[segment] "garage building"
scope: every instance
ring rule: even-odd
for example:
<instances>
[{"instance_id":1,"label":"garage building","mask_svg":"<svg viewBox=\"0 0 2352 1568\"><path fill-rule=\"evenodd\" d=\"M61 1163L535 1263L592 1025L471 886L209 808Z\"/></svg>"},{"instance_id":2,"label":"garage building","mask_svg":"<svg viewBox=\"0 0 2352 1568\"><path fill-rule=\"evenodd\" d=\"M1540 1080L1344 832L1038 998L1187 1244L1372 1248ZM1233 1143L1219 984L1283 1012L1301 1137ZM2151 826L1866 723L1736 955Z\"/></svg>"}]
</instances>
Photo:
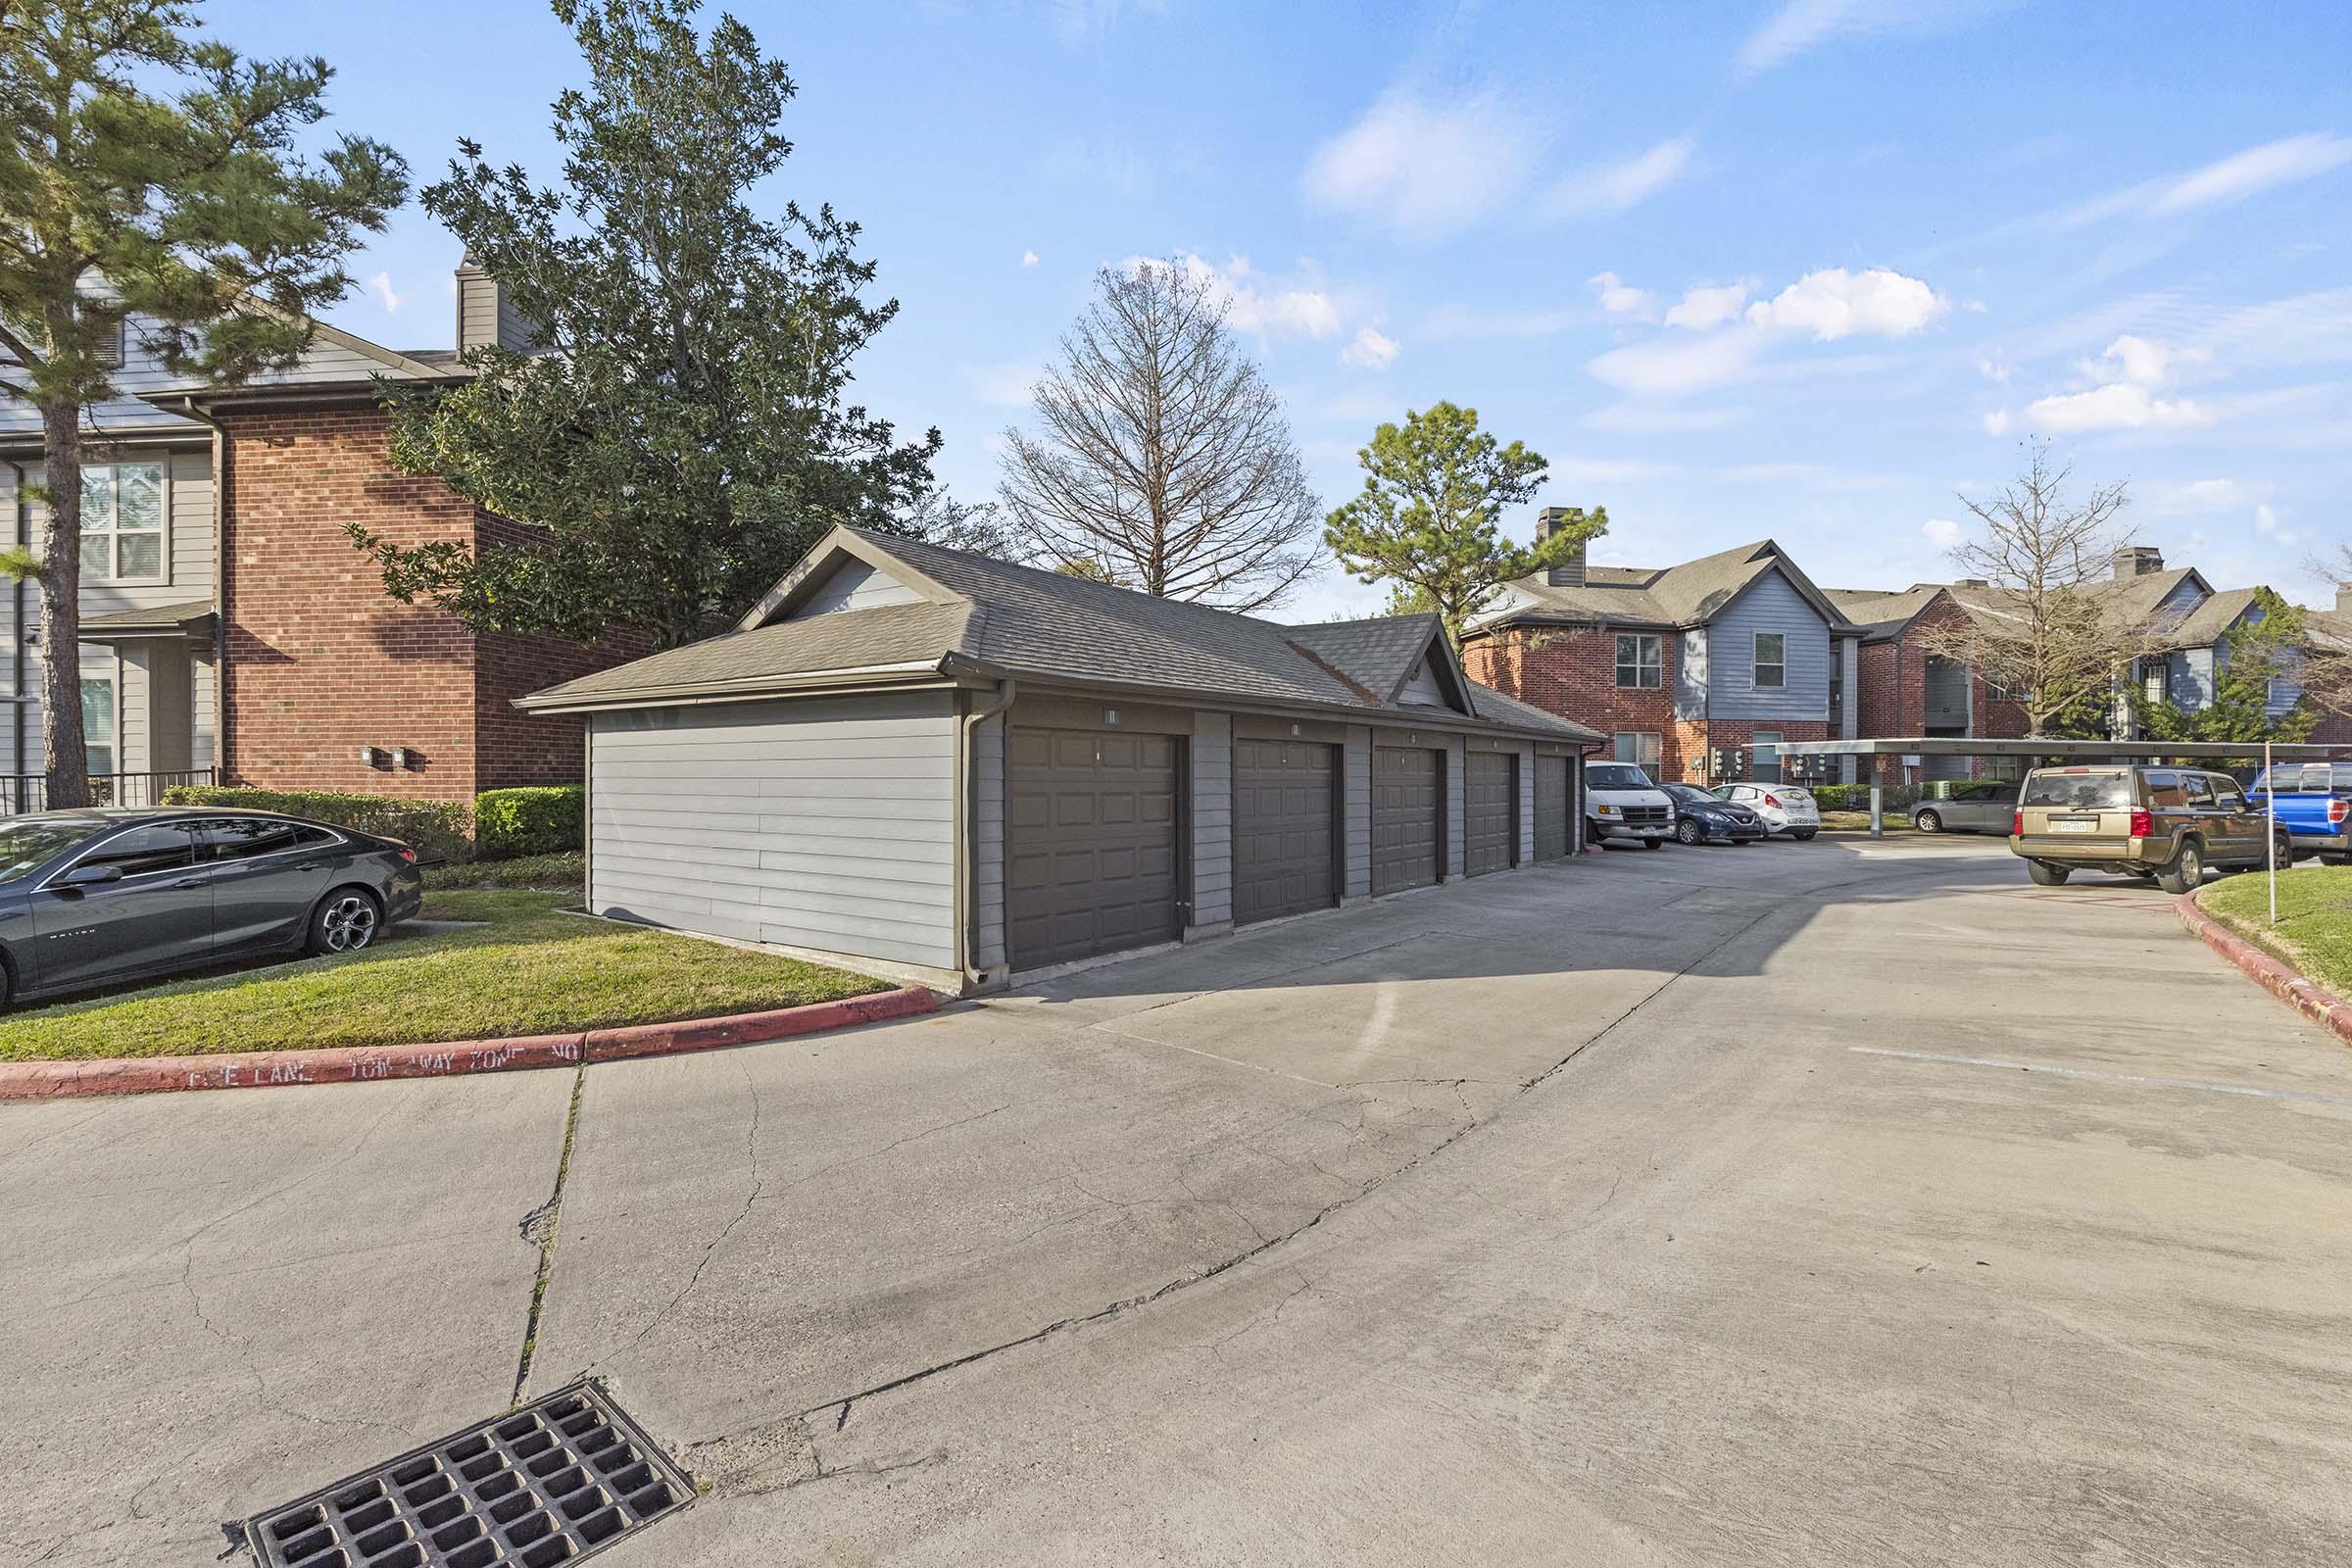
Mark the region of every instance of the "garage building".
<instances>
[{"instance_id":1,"label":"garage building","mask_svg":"<svg viewBox=\"0 0 2352 1568\"><path fill-rule=\"evenodd\" d=\"M835 529L728 634L584 677L520 700L526 711L584 715L588 734L590 908L607 916L778 946L971 994L1052 966L1571 856L1581 848L1582 757L1601 736L1467 680L1434 614L1294 627L863 530Z\"/></svg>"}]
</instances>

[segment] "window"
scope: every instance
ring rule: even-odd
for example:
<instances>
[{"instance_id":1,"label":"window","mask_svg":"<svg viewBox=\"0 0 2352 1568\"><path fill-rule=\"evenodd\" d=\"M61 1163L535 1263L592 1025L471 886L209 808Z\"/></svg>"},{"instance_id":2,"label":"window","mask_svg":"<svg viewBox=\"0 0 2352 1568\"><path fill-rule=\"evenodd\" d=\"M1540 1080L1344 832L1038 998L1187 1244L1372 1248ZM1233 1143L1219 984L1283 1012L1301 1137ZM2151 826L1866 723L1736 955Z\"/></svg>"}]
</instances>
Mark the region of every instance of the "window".
<instances>
[{"instance_id":1,"label":"window","mask_svg":"<svg viewBox=\"0 0 2352 1568\"><path fill-rule=\"evenodd\" d=\"M2166 703L2169 692L2169 664L2163 661L2146 661L2142 666L2142 688L2145 701L2152 706Z\"/></svg>"},{"instance_id":2,"label":"window","mask_svg":"<svg viewBox=\"0 0 2352 1568\"><path fill-rule=\"evenodd\" d=\"M1751 776L1758 782L1778 783L1781 779L1778 746L1782 740L1782 732L1758 730L1753 733Z\"/></svg>"},{"instance_id":3,"label":"window","mask_svg":"<svg viewBox=\"0 0 2352 1568\"><path fill-rule=\"evenodd\" d=\"M111 676L82 679L82 710L87 771L92 775L118 773L119 744L117 687Z\"/></svg>"},{"instance_id":4,"label":"window","mask_svg":"<svg viewBox=\"0 0 2352 1568\"><path fill-rule=\"evenodd\" d=\"M1620 688L1658 689L1662 684L1662 638L1654 635L1621 634L1615 638L1616 654L1616 685Z\"/></svg>"},{"instance_id":5,"label":"window","mask_svg":"<svg viewBox=\"0 0 2352 1568\"><path fill-rule=\"evenodd\" d=\"M2145 775L2146 796L2150 809L2180 808L2196 803L2193 783L2175 773L2152 771Z\"/></svg>"},{"instance_id":6,"label":"window","mask_svg":"<svg viewBox=\"0 0 2352 1568\"><path fill-rule=\"evenodd\" d=\"M1661 759L1661 735L1656 732L1621 732L1614 735L1614 758L1616 761L1631 763L1647 768L1658 766Z\"/></svg>"},{"instance_id":7,"label":"window","mask_svg":"<svg viewBox=\"0 0 2352 1568\"><path fill-rule=\"evenodd\" d=\"M1753 685L1760 689L1777 689L1785 687L1787 670L1785 655L1786 633L1758 632L1753 634Z\"/></svg>"},{"instance_id":8,"label":"window","mask_svg":"<svg viewBox=\"0 0 2352 1568\"><path fill-rule=\"evenodd\" d=\"M2130 809L2133 793L2131 775L2122 770L2082 768L2035 772L2028 779L2019 804L2072 809Z\"/></svg>"},{"instance_id":9,"label":"window","mask_svg":"<svg viewBox=\"0 0 2352 1568\"><path fill-rule=\"evenodd\" d=\"M82 471L82 566L85 580L117 582L163 581L165 576L163 467L157 463L87 466Z\"/></svg>"},{"instance_id":10,"label":"window","mask_svg":"<svg viewBox=\"0 0 2352 1568\"><path fill-rule=\"evenodd\" d=\"M1597 791L1630 790L1647 790L1655 787L1654 782L1646 773L1635 766L1609 763L1594 763L1587 769L1588 788Z\"/></svg>"},{"instance_id":11,"label":"window","mask_svg":"<svg viewBox=\"0 0 2352 1568\"><path fill-rule=\"evenodd\" d=\"M286 820L270 818L239 818L206 824L203 831L210 850L209 858L216 861L238 860L272 855L291 850L316 847L330 842L331 836L322 830Z\"/></svg>"},{"instance_id":12,"label":"window","mask_svg":"<svg viewBox=\"0 0 2352 1568\"><path fill-rule=\"evenodd\" d=\"M2237 783L2227 775L2204 775L2205 781L2210 790L2212 803L2223 810L2232 812L2244 812L2247 808L2246 801Z\"/></svg>"},{"instance_id":13,"label":"window","mask_svg":"<svg viewBox=\"0 0 2352 1568\"><path fill-rule=\"evenodd\" d=\"M116 865L128 877L184 869L195 863L192 834L177 824L168 823L133 828L104 842L79 859L76 864Z\"/></svg>"}]
</instances>

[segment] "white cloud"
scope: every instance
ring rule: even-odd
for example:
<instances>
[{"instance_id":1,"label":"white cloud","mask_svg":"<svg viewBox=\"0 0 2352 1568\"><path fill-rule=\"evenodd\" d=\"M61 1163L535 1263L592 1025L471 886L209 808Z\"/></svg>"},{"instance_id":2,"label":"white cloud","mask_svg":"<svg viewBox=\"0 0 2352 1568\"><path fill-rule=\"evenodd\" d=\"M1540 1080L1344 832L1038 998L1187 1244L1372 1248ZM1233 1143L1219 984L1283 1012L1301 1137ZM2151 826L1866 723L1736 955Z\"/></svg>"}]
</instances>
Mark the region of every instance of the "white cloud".
<instances>
[{"instance_id":1,"label":"white cloud","mask_svg":"<svg viewBox=\"0 0 2352 1568\"><path fill-rule=\"evenodd\" d=\"M2086 390L2047 396L2029 405L2025 416L2036 428L2058 433L2201 425L2213 422L2213 412L2192 401L2159 396L2176 382L2180 366L2202 363L2211 356L2204 350L2178 350L2163 342L2132 334L2118 336L2096 362L2084 362L2079 367L2087 378L2101 383Z\"/></svg>"},{"instance_id":2,"label":"white cloud","mask_svg":"<svg viewBox=\"0 0 2352 1568\"><path fill-rule=\"evenodd\" d=\"M1213 296L1226 307L1228 324L1240 332L1257 336L1303 335L1325 340L1338 334L1342 325L1340 307L1321 289L1259 286L1265 275L1255 271L1247 257L1233 256L1220 268L1188 251L1175 259L1190 277L1206 281ZM1128 270L1164 268L1170 264L1163 259L1132 256L1120 263Z\"/></svg>"},{"instance_id":3,"label":"white cloud","mask_svg":"<svg viewBox=\"0 0 2352 1568\"><path fill-rule=\"evenodd\" d=\"M2148 209L2154 216L2167 216L2208 206L2233 203L2275 186L2309 179L2352 161L2352 139L2332 134L2309 134L2286 138L2227 157L2181 177L2156 197Z\"/></svg>"},{"instance_id":4,"label":"white cloud","mask_svg":"<svg viewBox=\"0 0 2352 1568\"><path fill-rule=\"evenodd\" d=\"M1710 409L1679 409L1635 402L1609 405L1585 415L1580 422L1590 428L1623 434L1682 434L1725 428L1744 421L1750 415L1749 409L1735 406Z\"/></svg>"},{"instance_id":5,"label":"white cloud","mask_svg":"<svg viewBox=\"0 0 2352 1568\"><path fill-rule=\"evenodd\" d=\"M2256 492L2233 478L2216 477L2186 482L2157 493L2151 503L2158 512L2183 514L2204 513L2239 510L2252 500Z\"/></svg>"},{"instance_id":6,"label":"white cloud","mask_svg":"<svg viewBox=\"0 0 2352 1568\"><path fill-rule=\"evenodd\" d=\"M1998 436L2004 434L2011 426L2013 416L2007 410L1993 410L1983 416L1983 427L1988 435Z\"/></svg>"},{"instance_id":7,"label":"white cloud","mask_svg":"<svg viewBox=\"0 0 2352 1568\"><path fill-rule=\"evenodd\" d=\"M1421 337L1440 340L1490 338L1529 338L1554 335L1585 322L1582 311L1558 310L1544 311L1484 310L1453 302L1435 309L1417 331Z\"/></svg>"},{"instance_id":8,"label":"white cloud","mask_svg":"<svg viewBox=\"0 0 2352 1568\"><path fill-rule=\"evenodd\" d=\"M1687 291L1680 303L1667 312L1665 321L1667 325L1695 329L1706 329L1734 319L1739 317L1754 284L1749 280L1725 285L1693 287Z\"/></svg>"},{"instance_id":9,"label":"white cloud","mask_svg":"<svg viewBox=\"0 0 2352 1568\"><path fill-rule=\"evenodd\" d=\"M1762 345L1761 334L1742 329L1733 329L1700 336L1659 338L1611 350L1588 362L1588 370L1603 382L1636 397L1671 398L1745 379Z\"/></svg>"},{"instance_id":10,"label":"white cloud","mask_svg":"<svg viewBox=\"0 0 2352 1568\"><path fill-rule=\"evenodd\" d=\"M1370 219L1408 238L1434 238L1454 232L1494 211L1523 181L1541 137L1528 118L1509 107L1496 92L1486 91L1454 103L1433 105L1396 88L1383 95L1354 125L1323 143L1312 155L1302 180L1309 199L1321 209Z\"/></svg>"},{"instance_id":11,"label":"white cloud","mask_svg":"<svg viewBox=\"0 0 2352 1568\"><path fill-rule=\"evenodd\" d=\"M1686 173L1697 147L1694 139L1687 136L1669 139L1620 163L1593 166L1571 174L1553 186L1539 205L1544 216L1555 219L1622 213L1653 195Z\"/></svg>"},{"instance_id":12,"label":"white cloud","mask_svg":"<svg viewBox=\"0 0 2352 1568\"><path fill-rule=\"evenodd\" d=\"M407 297L396 292L388 271L378 270L368 279L367 287L379 301L386 313L397 313Z\"/></svg>"},{"instance_id":13,"label":"white cloud","mask_svg":"<svg viewBox=\"0 0 2352 1568\"><path fill-rule=\"evenodd\" d=\"M1655 301L1650 291L1625 284L1613 271L1603 271L1592 276L1588 281L1603 311L1613 316L1648 320L1654 315Z\"/></svg>"},{"instance_id":14,"label":"white cloud","mask_svg":"<svg viewBox=\"0 0 2352 1568\"><path fill-rule=\"evenodd\" d=\"M2004 362L1990 358L1981 358L1978 363L1979 373L1987 381L2006 386L2012 378L2012 368Z\"/></svg>"},{"instance_id":15,"label":"white cloud","mask_svg":"<svg viewBox=\"0 0 2352 1568\"><path fill-rule=\"evenodd\" d=\"M1024 268L1033 268L1040 264L1040 256L1033 250L1025 250L1022 254L1020 265Z\"/></svg>"},{"instance_id":16,"label":"white cloud","mask_svg":"<svg viewBox=\"0 0 2352 1568\"><path fill-rule=\"evenodd\" d=\"M2298 531L2281 528L2276 512L2268 503L2256 505L2254 518L2257 535L2278 545L2290 547L2301 543L2304 536Z\"/></svg>"},{"instance_id":17,"label":"white cloud","mask_svg":"<svg viewBox=\"0 0 2352 1568\"><path fill-rule=\"evenodd\" d=\"M1942 518L1929 518L1922 524L1921 533L1931 544L1939 550L1948 551L1958 546L1964 536L1964 530L1958 522Z\"/></svg>"},{"instance_id":18,"label":"white cloud","mask_svg":"<svg viewBox=\"0 0 2352 1568\"><path fill-rule=\"evenodd\" d=\"M2000 7L1999 0L1788 0L1776 14L1747 37L1734 60L1740 74L1751 77L1784 64L1837 35L1902 31L1920 33L1963 23Z\"/></svg>"},{"instance_id":19,"label":"white cloud","mask_svg":"<svg viewBox=\"0 0 2352 1568\"><path fill-rule=\"evenodd\" d=\"M1668 466L1648 461L1617 459L1571 459L1551 461L1547 468L1547 481L1561 485L1587 486L1623 483L1668 476L1675 471Z\"/></svg>"},{"instance_id":20,"label":"white cloud","mask_svg":"<svg viewBox=\"0 0 2352 1568\"><path fill-rule=\"evenodd\" d=\"M1398 354L1400 346L1396 340L1388 337L1369 324L1359 327L1352 340L1341 353L1343 363L1368 369L1379 370L1386 369Z\"/></svg>"},{"instance_id":21,"label":"white cloud","mask_svg":"<svg viewBox=\"0 0 2352 1568\"><path fill-rule=\"evenodd\" d=\"M980 402L994 407L1026 408L1032 404L1032 389L1042 376L1041 368L1033 361L1023 359L962 368L961 375L968 391Z\"/></svg>"},{"instance_id":22,"label":"white cloud","mask_svg":"<svg viewBox=\"0 0 2352 1568\"><path fill-rule=\"evenodd\" d=\"M1769 301L1761 301L1748 308L1747 320L1761 327L1811 332L1817 341L1827 342L1860 333L1894 337L1919 332L1949 310L1948 303L1922 280L1882 269L1853 273L1839 268L1809 272Z\"/></svg>"}]
</instances>

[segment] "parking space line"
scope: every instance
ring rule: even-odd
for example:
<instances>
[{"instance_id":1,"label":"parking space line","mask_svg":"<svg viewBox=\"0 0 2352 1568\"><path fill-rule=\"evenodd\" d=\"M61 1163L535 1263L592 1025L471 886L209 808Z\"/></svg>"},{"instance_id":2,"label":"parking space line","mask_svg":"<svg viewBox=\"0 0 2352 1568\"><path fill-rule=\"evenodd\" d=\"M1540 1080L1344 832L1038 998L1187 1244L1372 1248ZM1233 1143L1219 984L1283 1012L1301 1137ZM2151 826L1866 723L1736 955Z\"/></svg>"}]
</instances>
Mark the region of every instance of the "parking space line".
<instances>
[{"instance_id":1,"label":"parking space line","mask_svg":"<svg viewBox=\"0 0 2352 1568\"><path fill-rule=\"evenodd\" d=\"M2310 1094L2304 1092L2110 1072L2053 1065L1883 1048L1847 1047L1850 1053L1936 1063L1991 1067L2063 1077L2097 1080L2338 1106L2352 1106L2352 1098Z\"/></svg>"}]
</instances>

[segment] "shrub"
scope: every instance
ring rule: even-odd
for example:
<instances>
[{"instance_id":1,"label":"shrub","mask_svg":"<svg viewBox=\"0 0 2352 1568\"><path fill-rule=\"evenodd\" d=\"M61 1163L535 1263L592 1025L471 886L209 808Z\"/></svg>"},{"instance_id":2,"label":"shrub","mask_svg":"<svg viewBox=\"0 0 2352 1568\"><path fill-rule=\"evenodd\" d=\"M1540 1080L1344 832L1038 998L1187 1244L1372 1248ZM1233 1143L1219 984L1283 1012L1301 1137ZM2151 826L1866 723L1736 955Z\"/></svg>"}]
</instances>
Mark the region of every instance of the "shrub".
<instances>
[{"instance_id":1,"label":"shrub","mask_svg":"<svg viewBox=\"0 0 2352 1568\"><path fill-rule=\"evenodd\" d=\"M403 841L427 856L463 862L474 857L468 812L462 804L323 791L283 791L232 786L174 786L164 793L164 805L238 807L301 817Z\"/></svg>"},{"instance_id":2,"label":"shrub","mask_svg":"<svg viewBox=\"0 0 2352 1568\"><path fill-rule=\"evenodd\" d=\"M498 789L476 796L474 821L478 844L485 855L502 858L576 852L583 848L585 827L585 790L577 786Z\"/></svg>"}]
</instances>

